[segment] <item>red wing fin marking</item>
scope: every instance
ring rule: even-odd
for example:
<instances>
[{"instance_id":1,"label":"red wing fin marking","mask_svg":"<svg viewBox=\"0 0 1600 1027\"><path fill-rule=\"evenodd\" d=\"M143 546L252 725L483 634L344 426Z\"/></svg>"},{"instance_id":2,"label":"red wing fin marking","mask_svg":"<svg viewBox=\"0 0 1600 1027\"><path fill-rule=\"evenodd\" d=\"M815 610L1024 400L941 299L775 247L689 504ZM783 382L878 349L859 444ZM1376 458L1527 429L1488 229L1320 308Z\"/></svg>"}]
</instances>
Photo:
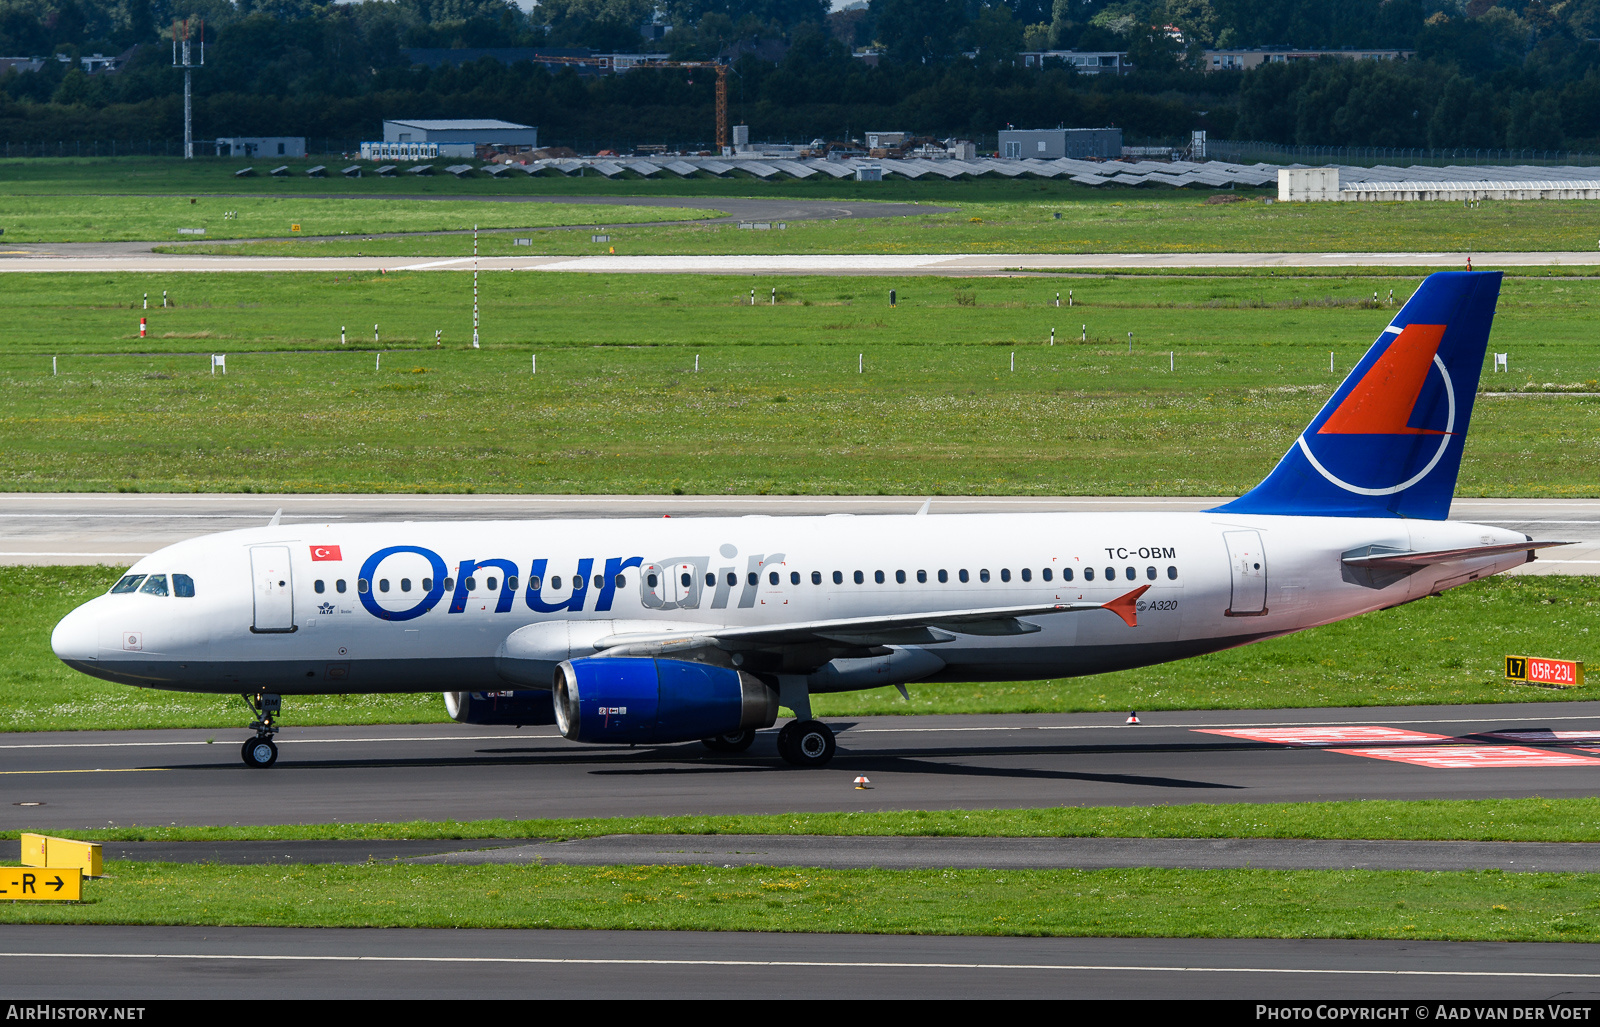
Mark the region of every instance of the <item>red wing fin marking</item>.
<instances>
[{"instance_id":1,"label":"red wing fin marking","mask_svg":"<svg viewBox=\"0 0 1600 1027\"><path fill-rule=\"evenodd\" d=\"M1144 585L1128 593L1104 604L1103 608L1117 615L1130 627L1136 627L1136 601L1152 586Z\"/></svg>"}]
</instances>

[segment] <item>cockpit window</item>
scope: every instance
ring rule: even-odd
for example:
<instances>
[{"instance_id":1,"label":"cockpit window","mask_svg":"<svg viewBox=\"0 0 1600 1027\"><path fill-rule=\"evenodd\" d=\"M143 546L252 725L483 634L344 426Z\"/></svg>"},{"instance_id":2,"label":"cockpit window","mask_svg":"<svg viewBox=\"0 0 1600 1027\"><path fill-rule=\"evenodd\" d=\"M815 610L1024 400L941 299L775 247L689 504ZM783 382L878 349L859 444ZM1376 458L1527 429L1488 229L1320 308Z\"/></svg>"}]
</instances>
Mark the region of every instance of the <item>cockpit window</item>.
<instances>
[{"instance_id":1,"label":"cockpit window","mask_svg":"<svg viewBox=\"0 0 1600 1027\"><path fill-rule=\"evenodd\" d=\"M130 575L125 576L110 589L111 594L121 594L135 591L146 576L142 574Z\"/></svg>"},{"instance_id":2,"label":"cockpit window","mask_svg":"<svg viewBox=\"0 0 1600 1027\"><path fill-rule=\"evenodd\" d=\"M142 594L161 596L168 596L167 576L163 574L149 576L139 591Z\"/></svg>"},{"instance_id":3,"label":"cockpit window","mask_svg":"<svg viewBox=\"0 0 1600 1027\"><path fill-rule=\"evenodd\" d=\"M173 596L189 598L195 595L193 579L189 575L174 573L172 577Z\"/></svg>"}]
</instances>

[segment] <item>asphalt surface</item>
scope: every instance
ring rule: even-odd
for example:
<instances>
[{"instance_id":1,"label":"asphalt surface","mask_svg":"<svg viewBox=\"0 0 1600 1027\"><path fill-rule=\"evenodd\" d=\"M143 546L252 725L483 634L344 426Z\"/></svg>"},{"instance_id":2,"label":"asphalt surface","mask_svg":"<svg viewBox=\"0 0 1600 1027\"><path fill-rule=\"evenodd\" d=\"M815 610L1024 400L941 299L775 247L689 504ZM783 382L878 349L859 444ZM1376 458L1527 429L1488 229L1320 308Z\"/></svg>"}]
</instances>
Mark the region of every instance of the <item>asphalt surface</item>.
<instances>
[{"instance_id":1,"label":"asphalt surface","mask_svg":"<svg viewBox=\"0 0 1600 1027\"><path fill-rule=\"evenodd\" d=\"M7 826L56 829L163 824L263 824L872 810L1026 808L1071 805L1294 802L1312 800L1592 796L1600 786L1600 703L1148 713L1137 728L1123 725L1124 714L976 715L830 719L840 747L829 767L807 771L791 769L776 756L775 731L762 732L749 753L716 756L697 743L656 747L592 746L568 742L551 727L516 729L452 724L298 728L291 698L284 703L279 763L266 771L245 768L237 752L248 731L241 729L13 734L0 735L0 804ZM1373 754L1353 755L1330 745L1288 746L1209 732L1293 725L1375 725L1479 743L1481 753L1513 745L1519 753L1553 753L1542 765L1439 769L1383 758L1408 751L1407 743L1360 743ZM1531 742L1483 736L1490 731L1577 731L1567 739L1536 735ZM855 777L868 776L872 789L856 790Z\"/></svg>"},{"instance_id":2,"label":"asphalt surface","mask_svg":"<svg viewBox=\"0 0 1600 1027\"><path fill-rule=\"evenodd\" d=\"M1600 844L1576 843L1270 839L898 837L717 834L713 835L618 835L560 841L520 839L141 842L106 842L101 845L104 860L242 865L349 864L396 860L451 865L570 865L787 866L850 869L1094 869L1129 868L1472 871L1496 868L1509 872L1600 872Z\"/></svg>"},{"instance_id":3,"label":"asphalt surface","mask_svg":"<svg viewBox=\"0 0 1600 1027\"><path fill-rule=\"evenodd\" d=\"M1464 269L1469 254L1449 252L1367 252L1279 253L1085 254L754 254L630 256L626 255L485 257L478 260L480 270L592 272L611 274L644 273L901 276L934 275L963 277L996 275L1074 273L1129 268L1197 269L1212 268L1423 267ZM471 258L214 256L181 253L159 254L133 248L145 244L128 244L122 249L67 251L64 246L50 246L50 255L26 253L21 245L0 250L0 272L203 272L460 270L472 266ZM1600 252L1495 252L1469 255L1478 270L1509 267L1581 266L1600 265Z\"/></svg>"},{"instance_id":4,"label":"asphalt surface","mask_svg":"<svg viewBox=\"0 0 1600 1027\"><path fill-rule=\"evenodd\" d=\"M163 546L208 533L262 525L281 508L285 525L347 522L461 519L518 519L662 516L810 515L832 513L913 514L927 497L902 497L431 495L276 495L0 493L0 564L105 564L123 567ZM1514 573L1600 574L1600 500L1460 499L1452 506L1451 517L1517 529L1538 539L1576 540L1579 544L1543 552L1538 560ZM1198 511L1226 502L1228 497L944 497L933 499L929 514L1037 511Z\"/></svg>"},{"instance_id":5,"label":"asphalt surface","mask_svg":"<svg viewBox=\"0 0 1600 1027\"><path fill-rule=\"evenodd\" d=\"M1600 976L1592 946L1577 944L1471 943L1392 941L960 937L781 933L179 927L0 925L0 956L10 991L37 999L312 999L339 998L426 999L534 998L539 999L1014 999L1021 998L1280 999L1500 999L1589 1001L1600 999Z\"/></svg>"}]
</instances>

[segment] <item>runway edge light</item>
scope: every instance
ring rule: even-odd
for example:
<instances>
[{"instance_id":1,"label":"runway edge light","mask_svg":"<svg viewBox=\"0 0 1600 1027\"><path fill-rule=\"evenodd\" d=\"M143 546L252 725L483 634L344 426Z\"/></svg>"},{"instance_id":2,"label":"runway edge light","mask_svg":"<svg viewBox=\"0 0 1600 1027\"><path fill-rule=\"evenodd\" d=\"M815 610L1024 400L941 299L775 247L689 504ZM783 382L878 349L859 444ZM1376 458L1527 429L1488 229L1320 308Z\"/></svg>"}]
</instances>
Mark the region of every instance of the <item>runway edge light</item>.
<instances>
[{"instance_id":1,"label":"runway edge light","mask_svg":"<svg viewBox=\"0 0 1600 1027\"><path fill-rule=\"evenodd\" d=\"M24 832L21 836L21 864L31 867L77 867L86 877L102 877L102 852L100 843L84 842Z\"/></svg>"},{"instance_id":2,"label":"runway edge light","mask_svg":"<svg viewBox=\"0 0 1600 1027\"><path fill-rule=\"evenodd\" d=\"M1505 676L1508 681L1548 688L1571 688L1582 687L1584 683L1584 664L1580 661L1571 661L1532 657L1507 655L1505 659Z\"/></svg>"},{"instance_id":3,"label":"runway edge light","mask_svg":"<svg viewBox=\"0 0 1600 1027\"><path fill-rule=\"evenodd\" d=\"M0 901L13 900L81 901L83 874L79 867L43 868L27 867L0 867Z\"/></svg>"}]
</instances>

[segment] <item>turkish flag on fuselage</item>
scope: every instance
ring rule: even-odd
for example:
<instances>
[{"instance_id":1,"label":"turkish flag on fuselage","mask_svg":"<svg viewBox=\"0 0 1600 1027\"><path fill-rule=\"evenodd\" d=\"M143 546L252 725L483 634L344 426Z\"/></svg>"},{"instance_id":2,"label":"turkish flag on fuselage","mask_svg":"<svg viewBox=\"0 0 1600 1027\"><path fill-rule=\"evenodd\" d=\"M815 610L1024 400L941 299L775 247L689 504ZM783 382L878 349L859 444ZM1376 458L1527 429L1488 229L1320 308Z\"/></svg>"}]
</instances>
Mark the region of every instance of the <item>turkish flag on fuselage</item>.
<instances>
[{"instance_id":1,"label":"turkish flag on fuselage","mask_svg":"<svg viewBox=\"0 0 1600 1027\"><path fill-rule=\"evenodd\" d=\"M310 550L312 561L342 561L342 556L338 545L311 546Z\"/></svg>"}]
</instances>

